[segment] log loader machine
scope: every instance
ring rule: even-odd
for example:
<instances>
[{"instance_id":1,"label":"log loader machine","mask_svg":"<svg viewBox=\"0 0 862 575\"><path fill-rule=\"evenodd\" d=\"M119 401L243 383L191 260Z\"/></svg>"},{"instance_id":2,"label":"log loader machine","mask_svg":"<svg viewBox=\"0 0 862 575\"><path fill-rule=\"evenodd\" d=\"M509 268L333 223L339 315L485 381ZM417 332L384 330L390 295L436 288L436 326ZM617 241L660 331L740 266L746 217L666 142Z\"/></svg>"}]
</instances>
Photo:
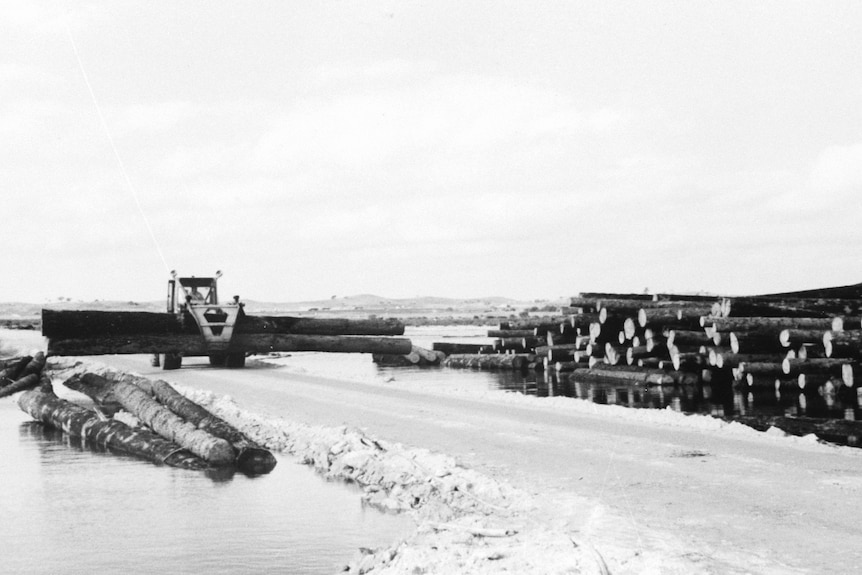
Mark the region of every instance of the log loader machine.
<instances>
[{"instance_id":1,"label":"log loader machine","mask_svg":"<svg viewBox=\"0 0 862 575\"><path fill-rule=\"evenodd\" d=\"M243 304L239 300L239 296L233 296L232 303L220 303L218 298L217 281L223 274L218 270L213 277L178 277L176 272L172 271L168 282L167 301L167 311L177 315L187 325L193 321L196 325L206 345L208 357L211 365L233 368L244 367L246 356L244 352L229 352L230 343L238 319L243 313ZM152 361L154 367L160 366L165 370L179 369L182 364L182 354L169 352L155 355Z\"/></svg>"}]
</instances>

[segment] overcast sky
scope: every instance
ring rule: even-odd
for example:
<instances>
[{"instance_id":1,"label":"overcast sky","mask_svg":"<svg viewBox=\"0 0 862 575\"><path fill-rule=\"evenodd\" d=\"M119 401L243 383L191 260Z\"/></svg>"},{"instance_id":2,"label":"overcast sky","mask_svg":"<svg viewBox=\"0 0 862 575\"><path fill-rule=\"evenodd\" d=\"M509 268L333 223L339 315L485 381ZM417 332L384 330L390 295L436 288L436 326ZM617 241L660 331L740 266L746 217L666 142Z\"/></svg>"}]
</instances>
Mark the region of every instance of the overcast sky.
<instances>
[{"instance_id":1,"label":"overcast sky","mask_svg":"<svg viewBox=\"0 0 862 575\"><path fill-rule=\"evenodd\" d=\"M735 294L798 289L862 282L862 6L861 2L664 2L338 1L294 2L11 2L0 0L0 267L0 301L41 302L51 298L159 300L170 269L196 276L224 270L223 289L248 299L290 301L350 295L554 298L584 291L706 291Z\"/></svg>"}]
</instances>

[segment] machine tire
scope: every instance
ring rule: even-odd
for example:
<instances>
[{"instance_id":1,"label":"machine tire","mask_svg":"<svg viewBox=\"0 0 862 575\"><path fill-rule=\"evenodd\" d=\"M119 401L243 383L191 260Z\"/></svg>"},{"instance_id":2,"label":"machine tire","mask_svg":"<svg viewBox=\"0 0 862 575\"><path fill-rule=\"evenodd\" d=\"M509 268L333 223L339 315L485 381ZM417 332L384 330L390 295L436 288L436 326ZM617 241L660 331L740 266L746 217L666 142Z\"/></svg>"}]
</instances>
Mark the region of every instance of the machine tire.
<instances>
[{"instance_id":1,"label":"machine tire","mask_svg":"<svg viewBox=\"0 0 862 575\"><path fill-rule=\"evenodd\" d=\"M208 353L209 361L210 365L214 367L224 367L226 364L227 356L223 353Z\"/></svg>"},{"instance_id":2,"label":"machine tire","mask_svg":"<svg viewBox=\"0 0 862 575\"><path fill-rule=\"evenodd\" d=\"M165 354L160 354L160 361L163 370L173 370L180 369L182 364L182 355L178 353L167 353Z\"/></svg>"},{"instance_id":3,"label":"machine tire","mask_svg":"<svg viewBox=\"0 0 862 575\"><path fill-rule=\"evenodd\" d=\"M241 368L245 366L245 361L246 357L244 353L228 353L226 359L225 366L229 368Z\"/></svg>"}]
</instances>

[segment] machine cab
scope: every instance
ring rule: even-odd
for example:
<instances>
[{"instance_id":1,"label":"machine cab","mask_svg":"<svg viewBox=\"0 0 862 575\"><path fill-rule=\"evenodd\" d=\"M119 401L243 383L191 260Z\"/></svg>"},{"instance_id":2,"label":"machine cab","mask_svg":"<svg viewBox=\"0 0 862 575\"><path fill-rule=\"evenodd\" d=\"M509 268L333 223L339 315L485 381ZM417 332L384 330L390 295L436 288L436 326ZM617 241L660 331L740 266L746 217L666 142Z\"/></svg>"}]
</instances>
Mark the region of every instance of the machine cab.
<instances>
[{"instance_id":1,"label":"machine cab","mask_svg":"<svg viewBox=\"0 0 862 575\"><path fill-rule=\"evenodd\" d=\"M176 272L172 272L172 276L168 283L167 312L176 313L188 309L188 304L213 306L218 305L217 280L222 275L219 270L214 277L177 277Z\"/></svg>"}]
</instances>

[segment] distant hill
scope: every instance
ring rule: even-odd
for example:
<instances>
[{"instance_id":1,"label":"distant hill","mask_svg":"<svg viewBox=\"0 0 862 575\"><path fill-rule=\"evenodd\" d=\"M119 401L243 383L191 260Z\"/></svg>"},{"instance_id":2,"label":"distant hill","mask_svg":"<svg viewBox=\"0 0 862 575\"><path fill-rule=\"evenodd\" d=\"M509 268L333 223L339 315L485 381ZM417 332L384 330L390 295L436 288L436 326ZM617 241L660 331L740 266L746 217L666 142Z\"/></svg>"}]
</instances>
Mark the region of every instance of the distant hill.
<instances>
[{"instance_id":1,"label":"distant hill","mask_svg":"<svg viewBox=\"0 0 862 575\"><path fill-rule=\"evenodd\" d=\"M327 313L350 312L354 314L392 314L454 313L463 314L520 310L530 307L552 305L567 305L567 300L551 301L538 300L526 302L499 296L476 298L449 298L430 296L422 296L411 298L391 298L370 294L359 294L350 296L295 302L265 302L253 300L244 300L247 312L280 314L295 313ZM99 300L95 301L66 301L46 302L41 304L17 302L0 303L0 318L25 319L40 317L42 308L65 310L95 310L163 312L166 304L161 300L140 302Z\"/></svg>"}]
</instances>

